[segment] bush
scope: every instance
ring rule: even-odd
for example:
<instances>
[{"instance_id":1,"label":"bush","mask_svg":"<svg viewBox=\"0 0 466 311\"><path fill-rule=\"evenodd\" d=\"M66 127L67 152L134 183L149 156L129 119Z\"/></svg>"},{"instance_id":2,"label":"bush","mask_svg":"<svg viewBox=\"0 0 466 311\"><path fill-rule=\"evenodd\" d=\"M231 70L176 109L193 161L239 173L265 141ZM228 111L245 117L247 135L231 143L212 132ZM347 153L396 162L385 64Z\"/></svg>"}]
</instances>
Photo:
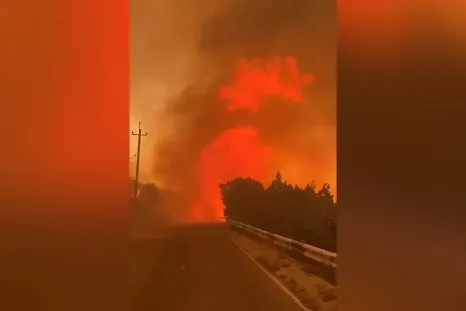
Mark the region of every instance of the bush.
<instances>
[{"instance_id":1,"label":"bush","mask_svg":"<svg viewBox=\"0 0 466 311\"><path fill-rule=\"evenodd\" d=\"M302 188L294 186L282 180L282 175L278 171L276 177L266 189L260 182L249 178L237 178L220 185L225 217L251 225L255 227L334 252L336 252L336 204L329 185L325 184L317 191L315 181Z\"/></svg>"},{"instance_id":2,"label":"bush","mask_svg":"<svg viewBox=\"0 0 466 311\"><path fill-rule=\"evenodd\" d=\"M130 186L131 194L130 192L133 207L142 206L152 206L159 205L161 200L161 193L159 189L155 185L151 183L138 183L139 194L137 198L138 199L134 199L134 183L135 183L134 179L130 178Z\"/></svg>"}]
</instances>

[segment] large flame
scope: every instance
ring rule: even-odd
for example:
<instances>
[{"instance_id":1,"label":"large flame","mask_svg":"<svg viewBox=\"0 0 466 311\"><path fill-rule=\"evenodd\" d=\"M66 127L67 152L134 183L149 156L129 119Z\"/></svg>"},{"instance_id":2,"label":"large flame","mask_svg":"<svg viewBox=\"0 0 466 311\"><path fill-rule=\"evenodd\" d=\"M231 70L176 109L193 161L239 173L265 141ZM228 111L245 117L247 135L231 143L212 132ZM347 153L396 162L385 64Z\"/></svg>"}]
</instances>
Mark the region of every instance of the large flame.
<instances>
[{"instance_id":1,"label":"large flame","mask_svg":"<svg viewBox=\"0 0 466 311\"><path fill-rule=\"evenodd\" d=\"M191 221L221 221L223 214L223 207L219 184L230 179L238 177L250 177L265 182L268 160L273 154L273 146L266 146L258 140L259 130L251 125L240 125L222 132L203 148L200 154L199 173L200 192L198 202L191 210ZM297 60L292 57L281 58L276 57L269 59L251 59L243 58L238 61L235 78L232 84L221 86L218 95L219 104L225 104L225 113L231 113L235 110L245 110L253 114L259 114L266 99L272 96L279 96L291 103L301 103L303 99L303 87L310 85L313 81L313 76L309 74L301 74L298 68Z\"/></svg>"}]
</instances>

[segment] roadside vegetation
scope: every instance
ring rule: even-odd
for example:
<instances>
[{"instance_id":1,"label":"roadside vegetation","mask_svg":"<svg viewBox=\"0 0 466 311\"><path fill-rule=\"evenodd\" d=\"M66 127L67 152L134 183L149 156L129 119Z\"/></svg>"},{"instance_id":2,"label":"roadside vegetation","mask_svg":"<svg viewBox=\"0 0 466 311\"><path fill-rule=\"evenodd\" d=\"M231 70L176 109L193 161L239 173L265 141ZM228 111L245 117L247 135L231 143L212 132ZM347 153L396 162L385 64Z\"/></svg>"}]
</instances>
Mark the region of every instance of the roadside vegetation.
<instances>
[{"instance_id":1,"label":"roadside vegetation","mask_svg":"<svg viewBox=\"0 0 466 311\"><path fill-rule=\"evenodd\" d=\"M330 184L325 184L318 189L314 181L302 188L291 184L283 180L281 175L278 171L275 178L267 188L261 183L250 178L237 178L220 185L224 207L224 213L226 217L271 232L321 248L331 251L336 253L336 221L337 205L331 192Z\"/></svg>"}]
</instances>

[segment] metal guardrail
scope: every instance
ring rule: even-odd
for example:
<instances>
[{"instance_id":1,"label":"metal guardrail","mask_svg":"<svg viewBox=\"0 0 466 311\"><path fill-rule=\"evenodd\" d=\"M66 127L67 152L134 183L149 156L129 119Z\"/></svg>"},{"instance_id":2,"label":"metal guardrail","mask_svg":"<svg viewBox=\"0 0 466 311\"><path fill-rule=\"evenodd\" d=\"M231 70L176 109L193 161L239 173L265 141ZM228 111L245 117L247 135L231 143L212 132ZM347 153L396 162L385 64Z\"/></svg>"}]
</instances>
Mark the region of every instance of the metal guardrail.
<instances>
[{"instance_id":1,"label":"metal guardrail","mask_svg":"<svg viewBox=\"0 0 466 311\"><path fill-rule=\"evenodd\" d=\"M241 222L236 221L231 219L225 218L226 222L231 225L241 228L262 238L271 240L282 247L289 249L294 250L302 251L303 256L307 257L321 263L332 267L337 269L337 254L320 248L315 247L311 245L298 241L276 234L257 228Z\"/></svg>"}]
</instances>

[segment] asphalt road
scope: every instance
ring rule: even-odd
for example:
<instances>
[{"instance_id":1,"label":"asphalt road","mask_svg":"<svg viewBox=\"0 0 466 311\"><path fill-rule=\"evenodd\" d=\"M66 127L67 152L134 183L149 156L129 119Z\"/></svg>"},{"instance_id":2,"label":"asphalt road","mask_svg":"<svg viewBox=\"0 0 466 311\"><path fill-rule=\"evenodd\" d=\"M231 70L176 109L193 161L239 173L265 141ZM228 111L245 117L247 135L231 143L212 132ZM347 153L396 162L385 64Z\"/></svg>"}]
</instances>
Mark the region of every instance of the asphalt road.
<instances>
[{"instance_id":1,"label":"asphalt road","mask_svg":"<svg viewBox=\"0 0 466 311\"><path fill-rule=\"evenodd\" d=\"M231 241L228 228L223 224L218 225L193 225L174 228L161 232L158 238L134 240L131 244L132 252L131 270L133 283L133 303L135 311L248 311L302 311L290 297L281 289L249 258Z\"/></svg>"}]
</instances>

